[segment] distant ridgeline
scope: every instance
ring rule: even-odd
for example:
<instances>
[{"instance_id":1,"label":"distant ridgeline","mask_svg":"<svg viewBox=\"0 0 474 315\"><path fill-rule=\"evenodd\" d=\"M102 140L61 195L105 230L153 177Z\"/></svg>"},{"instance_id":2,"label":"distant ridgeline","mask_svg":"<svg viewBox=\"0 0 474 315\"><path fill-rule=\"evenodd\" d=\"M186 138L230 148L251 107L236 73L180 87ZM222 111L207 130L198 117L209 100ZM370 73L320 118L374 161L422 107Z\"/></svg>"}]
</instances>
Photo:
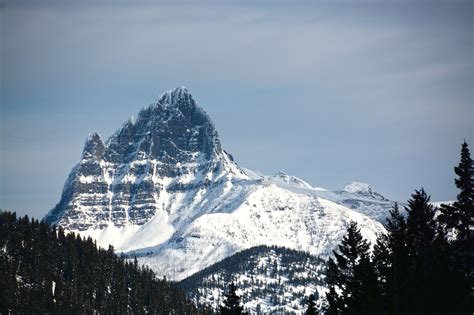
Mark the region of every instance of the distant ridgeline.
<instances>
[{"instance_id":1,"label":"distant ridgeline","mask_svg":"<svg viewBox=\"0 0 474 315\"><path fill-rule=\"evenodd\" d=\"M304 313L307 307L306 299L311 294L323 293L325 285L324 281L326 266L326 261L303 251L299 251L275 246L258 246L239 252L181 281L179 285L188 292L190 298L197 305L202 306L206 305L217 311L222 302L223 296L229 283L235 283L238 288L238 293L245 310L250 314L267 314L271 313L286 314L299 314Z\"/></svg>"},{"instance_id":2,"label":"distant ridgeline","mask_svg":"<svg viewBox=\"0 0 474 315\"><path fill-rule=\"evenodd\" d=\"M50 314L54 313L69 314L95 314L100 313L127 314L196 314L200 313L187 299L182 291L165 280L157 280L153 272L147 268L139 268L135 262L127 262L115 255L112 246L108 250L98 249L92 238L84 239L72 233L66 235L61 228L50 227L47 223L29 220L27 216L18 219L14 213L0 211L0 314Z\"/></svg>"}]
</instances>

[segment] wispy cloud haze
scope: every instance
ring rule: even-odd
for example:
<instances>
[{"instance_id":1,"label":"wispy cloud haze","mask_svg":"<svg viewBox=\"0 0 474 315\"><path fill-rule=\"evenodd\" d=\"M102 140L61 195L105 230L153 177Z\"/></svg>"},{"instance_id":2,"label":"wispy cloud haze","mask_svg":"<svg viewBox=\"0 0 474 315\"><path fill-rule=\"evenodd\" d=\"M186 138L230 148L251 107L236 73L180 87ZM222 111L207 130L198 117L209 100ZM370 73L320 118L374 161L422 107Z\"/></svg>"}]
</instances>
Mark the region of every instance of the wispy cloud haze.
<instances>
[{"instance_id":1,"label":"wispy cloud haze","mask_svg":"<svg viewBox=\"0 0 474 315\"><path fill-rule=\"evenodd\" d=\"M57 202L68 173L79 158L84 140L89 132L96 130L106 138L130 116L135 115L140 108L154 101L165 90L184 84L216 123L224 148L233 154L240 165L267 173L283 170L300 177L317 186L338 189L351 180L367 181L383 194L393 199L406 200L414 189L423 186L438 200L453 199L456 194L453 181L453 166L457 163L460 144L464 138L474 147L473 125L474 109L474 6L472 1L374 2L284 2L176 4L172 3L132 2L60 2L6 1L1 11L3 35L1 40L2 68L0 168L0 207L40 217Z\"/></svg>"}]
</instances>

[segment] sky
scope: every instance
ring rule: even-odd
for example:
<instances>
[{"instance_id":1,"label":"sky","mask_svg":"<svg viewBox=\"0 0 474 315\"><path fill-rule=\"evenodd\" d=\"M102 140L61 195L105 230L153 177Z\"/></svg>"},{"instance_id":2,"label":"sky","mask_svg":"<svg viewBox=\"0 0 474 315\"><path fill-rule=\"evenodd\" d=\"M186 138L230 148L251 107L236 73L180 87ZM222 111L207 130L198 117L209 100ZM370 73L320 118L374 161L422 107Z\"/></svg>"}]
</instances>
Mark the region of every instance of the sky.
<instances>
[{"instance_id":1,"label":"sky","mask_svg":"<svg viewBox=\"0 0 474 315\"><path fill-rule=\"evenodd\" d=\"M458 163L460 146L464 139L474 148L474 1L276 1L222 2L72 1L50 1L0 0L0 92L0 208L40 218L59 201L63 185L72 167L79 161L85 139L90 132L97 131L106 139L141 108L155 101L162 92L184 84L214 121L224 147L241 166L267 174L283 171L301 178L316 186L338 191L351 181L364 181L391 200L406 201L414 190L423 186L434 200L453 200L456 195L453 167Z\"/></svg>"}]
</instances>

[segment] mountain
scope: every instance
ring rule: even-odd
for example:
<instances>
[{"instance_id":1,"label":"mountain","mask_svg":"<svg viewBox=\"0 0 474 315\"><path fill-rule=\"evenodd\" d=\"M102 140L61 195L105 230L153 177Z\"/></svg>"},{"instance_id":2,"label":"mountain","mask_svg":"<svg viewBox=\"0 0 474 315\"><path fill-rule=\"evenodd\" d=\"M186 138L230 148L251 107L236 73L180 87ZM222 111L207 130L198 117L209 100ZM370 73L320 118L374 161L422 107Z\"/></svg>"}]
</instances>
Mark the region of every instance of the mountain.
<instances>
[{"instance_id":1,"label":"mountain","mask_svg":"<svg viewBox=\"0 0 474 315\"><path fill-rule=\"evenodd\" d=\"M245 175L222 149L213 123L203 110L197 105L184 86L163 94L157 103L144 108L140 111L136 120L130 119L111 137L104 143L100 136L94 132L86 139L81 160L72 170L65 185L60 202L45 217L46 222L58 224L69 230L103 229L111 225L118 227L133 225L141 226L156 216L166 216L166 209L170 206L168 193L176 195L190 191L198 187L206 187L235 178L246 179Z\"/></svg>"},{"instance_id":2,"label":"mountain","mask_svg":"<svg viewBox=\"0 0 474 315\"><path fill-rule=\"evenodd\" d=\"M97 133L92 133L86 141L80 161L72 170L65 184L60 201L45 217L45 221L96 239L98 244L105 247L112 243L116 250L138 258L139 263L149 266L158 274L176 280L180 280L239 251L263 244L288 247L324 257L328 256L342 237L350 221L356 221L367 239L373 241L384 229L380 223L394 203L367 189L332 192L309 184L303 180L280 172L273 176L265 176L238 166L231 155L223 150L216 130L210 118L196 102L186 88L181 87L161 94L157 102L142 109L136 119L130 119L105 142Z\"/></svg>"},{"instance_id":3,"label":"mountain","mask_svg":"<svg viewBox=\"0 0 474 315\"><path fill-rule=\"evenodd\" d=\"M304 312L307 306L306 299L311 294L323 295L325 290L324 280L326 267L326 262L305 252L279 247L257 246L237 253L181 281L178 285L185 290L192 301L199 306L207 306L217 311L227 289L228 284L232 282L236 284L244 308L252 314L270 314L274 313L285 314L300 314Z\"/></svg>"}]
</instances>

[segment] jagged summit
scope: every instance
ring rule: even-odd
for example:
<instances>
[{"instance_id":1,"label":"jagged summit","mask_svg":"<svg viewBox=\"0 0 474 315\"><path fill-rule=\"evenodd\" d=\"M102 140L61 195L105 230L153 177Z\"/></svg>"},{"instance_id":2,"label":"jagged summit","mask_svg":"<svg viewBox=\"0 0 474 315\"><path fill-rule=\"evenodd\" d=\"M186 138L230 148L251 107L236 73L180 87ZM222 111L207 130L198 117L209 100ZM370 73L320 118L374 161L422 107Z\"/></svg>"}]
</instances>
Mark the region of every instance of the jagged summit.
<instances>
[{"instance_id":1,"label":"jagged summit","mask_svg":"<svg viewBox=\"0 0 474 315\"><path fill-rule=\"evenodd\" d=\"M87 159L92 158L101 159L104 153L105 147L105 146L100 136L97 132L92 132L87 138L85 142L83 151L82 155L82 159Z\"/></svg>"},{"instance_id":2,"label":"jagged summit","mask_svg":"<svg viewBox=\"0 0 474 315\"><path fill-rule=\"evenodd\" d=\"M88 136L86 141L95 141L99 140L102 141L100 134L99 135L96 131L92 131L94 132L91 132Z\"/></svg>"},{"instance_id":3,"label":"jagged summit","mask_svg":"<svg viewBox=\"0 0 474 315\"><path fill-rule=\"evenodd\" d=\"M196 158L212 159L222 154L221 144L213 123L207 114L196 103L186 88L180 87L162 94L157 103L153 104L142 109L135 121L129 120L106 142L110 150L108 160L115 162L125 162L139 158L155 159L164 162L190 162Z\"/></svg>"},{"instance_id":4,"label":"jagged summit","mask_svg":"<svg viewBox=\"0 0 474 315\"><path fill-rule=\"evenodd\" d=\"M195 105L195 103L192 97L192 96L186 87L182 86L176 88L175 89L169 90L161 94L157 103L169 105L175 105L179 103L179 101L187 102Z\"/></svg>"},{"instance_id":5,"label":"jagged summit","mask_svg":"<svg viewBox=\"0 0 474 315\"><path fill-rule=\"evenodd\" d=\"M60 202L45 218L50 223L59 223L74 229L82 230L94 227L102 228L109 225L142 224L147 222L156 214L157 210L165 208L160 198L169 190L186 191L221 178L246 178L246 176L222 148L213 123L203 109L199 107L185 87L179 87L161 95L158 102L142 109L135 120L129 119L104 143L98 133L92 132L86 140L81 160L73 169L66 183Z\"/></svg>"}]
</instances>

